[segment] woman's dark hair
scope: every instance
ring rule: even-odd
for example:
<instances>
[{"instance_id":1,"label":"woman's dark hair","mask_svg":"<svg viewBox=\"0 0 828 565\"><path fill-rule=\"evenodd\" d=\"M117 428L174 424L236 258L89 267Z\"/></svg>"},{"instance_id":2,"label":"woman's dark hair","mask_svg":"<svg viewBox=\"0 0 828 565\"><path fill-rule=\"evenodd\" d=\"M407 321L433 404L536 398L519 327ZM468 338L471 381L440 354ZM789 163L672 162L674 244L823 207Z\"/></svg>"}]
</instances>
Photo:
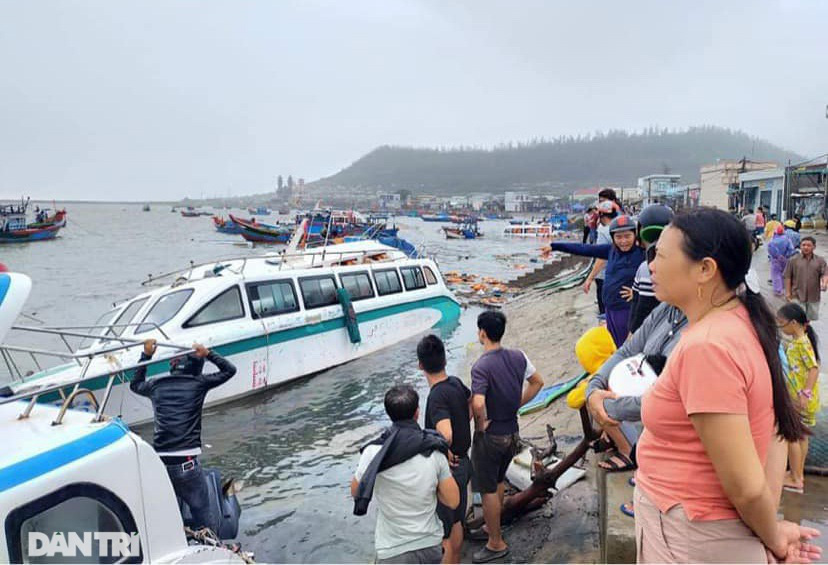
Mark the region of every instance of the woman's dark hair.
<instances>
[{"instance_id":1,"label":"woman's dark hair","mask_svg":"<svg viewBox=\"0 0 828 565\"><path fill-rule=\"evenodd\" d=\"M708 257L714 260L727 288L735 291L745 283L745 277L751 265L752 251L751 238L741 222L726 212L711 208L698 208L676 215L670 225L684 234L683 250L693 261L700 261ZM745 288L744 293L739 292L738 297L747 310L765 356L771 376L774 409L779 436L788 441L798 441L805 436L806 430L788 392L779 355L779 338L774 315L761 295Z\"/></svg>"},{"instance_id":2,"label":"woman's dark hair","mask_svg":"<svg viewBox=\"0 0 828 565\"><path fill-rule=\"evenodd\" d=\"M506 317L502 312L494 310L487 310L479 314L477 321L477 327L485 332L490 341L497 343L500 342L505 332L506 322Z\"/></svg>"},{"instance_id":3,"label":"woman's dark hair","mask_svg":"<svg viewBox=\"0 0 828 565\"><path fill-rule=\"evenodd\" d=\"M602 198L616 203L619 209L623 211L624 209L614 189L610 188L606 188L599 191L598 196L600 200Z\"/></svg>"},{"instance_id":4,"label":"woman's dark hair","mask_svg":"<svg viewBox=\"0 0 828 565\"><path fill-rule=\"evenodd\" d=\"M414 419L419 403L419 395L410 385L397 385L388 390L385 395L384 400L385 410L392 422Z\"/></svg>"},{"instance_id":5,"label":"woman's dark hair","mask_svg":"<svg viewBox=\"0 0 828 565\"><path fill-rule=\"evenodd\" d=\"M444 345L441 339L435 335L431 334L422 338L417 347L417 355L419 363L422 365L423 370L432 375L442 372L446 366L446 354Z\"/></svg>"},{"instance_id":6,"label":"woman's dark hair","mask_svg":"<svg viewBox=\"0 0 828 565\"><path fill-rule=\"evenodd\" d=\"M814 351L817 362L820 362L820 358L818 344L818 339L816 333L810 324L805 311L802 307L794 303L787 303L777 311L777 315L781 318L787 321L794 321L805 327L805 331Z\"/></svg>"}]
</instances>

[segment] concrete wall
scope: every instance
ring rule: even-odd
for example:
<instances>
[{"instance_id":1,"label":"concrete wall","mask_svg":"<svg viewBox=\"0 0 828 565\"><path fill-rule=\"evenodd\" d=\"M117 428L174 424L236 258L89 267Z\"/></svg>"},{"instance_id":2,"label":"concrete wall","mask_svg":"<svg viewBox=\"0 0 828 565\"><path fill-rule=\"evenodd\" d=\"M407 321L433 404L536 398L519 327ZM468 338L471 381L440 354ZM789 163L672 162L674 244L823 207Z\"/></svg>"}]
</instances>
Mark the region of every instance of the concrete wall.
<instances>
[{"instance_id":1,"label":"concrete wall","mask_svg":"<svg viewBox=\"0 0 828 565\"><path fill-rule=\"evenodd\" d=\"M714 164L702 166L700 170L700 205L715 207L724 210L728 210L728 195L727 190L730 185L738 185L738 174L745 171L771 169L777 167L777 163L769 162L759 162L735 160L724 160Z\"/></svg>"}]
</instances>

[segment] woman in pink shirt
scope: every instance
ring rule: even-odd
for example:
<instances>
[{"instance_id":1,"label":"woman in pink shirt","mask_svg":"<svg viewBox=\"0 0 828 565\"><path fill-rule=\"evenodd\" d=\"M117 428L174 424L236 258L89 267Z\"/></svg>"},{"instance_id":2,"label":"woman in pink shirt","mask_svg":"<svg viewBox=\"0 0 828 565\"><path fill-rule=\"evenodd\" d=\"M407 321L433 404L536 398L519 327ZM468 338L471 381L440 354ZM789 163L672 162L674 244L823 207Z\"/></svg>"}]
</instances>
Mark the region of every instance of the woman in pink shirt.
<instances>
[{"instance_id":1,"label":"woman in pink shirt","mask_svg":"<svg viewBox=\"0 0 828 565\"><path fill-rule=\"evenodd\" d=\"M767 551L779 559L803 562L819 557L819 550L806 541L819 533L776 518L785 463L785 444L778 440L798 441L806 432L787 392L778 352L779 340L774 316L760 295L747 288L745 278L751 265L751 241L741 222L724 212L703 207L675 217L659 239L656 257L650 265L656 298L680 308L690 321L655 385L642 399L642 419L645 429L637 445L636 531L638 562L767 562Z\"/></svg>"}]
</instances>

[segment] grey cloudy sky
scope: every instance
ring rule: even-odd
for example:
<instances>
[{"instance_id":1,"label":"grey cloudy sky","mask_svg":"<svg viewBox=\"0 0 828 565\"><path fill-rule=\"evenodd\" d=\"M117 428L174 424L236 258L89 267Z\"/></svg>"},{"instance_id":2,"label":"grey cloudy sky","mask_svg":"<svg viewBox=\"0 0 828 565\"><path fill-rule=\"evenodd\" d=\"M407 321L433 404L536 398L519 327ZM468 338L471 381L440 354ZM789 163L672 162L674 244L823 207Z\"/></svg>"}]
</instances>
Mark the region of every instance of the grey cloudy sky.
<instances>
[{"instance_id":1,"label":"grey cloudy sky","mask_svg":"<svg viewBox=\"0 0 828 565\"><path fill-rule=\"evenodd\" d=\"M0 1L0 198L28 194L38 197L142 200L205 195L246 194L268 190L279 172L311 180L334 173L380 144L427 146L480 145L617 128L670 127L711 124L740 129L809 156L828 152L828 3L820 0L637 2L377 0L48 1Z\"/></svg>"}]
</instances>

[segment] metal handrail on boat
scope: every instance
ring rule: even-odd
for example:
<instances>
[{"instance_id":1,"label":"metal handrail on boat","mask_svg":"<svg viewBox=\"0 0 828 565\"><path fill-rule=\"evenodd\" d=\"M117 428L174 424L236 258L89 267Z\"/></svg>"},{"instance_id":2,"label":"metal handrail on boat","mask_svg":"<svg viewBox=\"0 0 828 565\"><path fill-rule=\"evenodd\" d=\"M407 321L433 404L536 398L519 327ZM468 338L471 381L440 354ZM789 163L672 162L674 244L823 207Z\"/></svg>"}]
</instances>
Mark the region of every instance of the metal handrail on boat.
<instances>
[{"instance_id":1,"label":"metal handrail on boat","mask_svg":"<svg viewBox=\"0 0 828 565\"><path fill-rule=\"evenodd\" d=\"M103 355L99 352L82 355L86 357L81 373L78 377L67 381L45 386L35 386L30 390L4 397L0 397L0 405L27 400L27 406L18 418L23 419L28 418L37 402L39 397L53 393L58 393L62 396L61 410L53 425L60 424L66 411L74 400L77 395L89 393L94 398L94 394L91 390L79 387L86 381L103 377L107 377L108 381L101 401L93 400L96 412L92 422L102 421L105 409L110 397L114 382L120 376L125 380L125 372L153 364L165 362L185 354L194 353L193 349L174 344L159 344L157 346L177 349L174 354L163 357L141 361L128 366L124 366L100 372L89 373L89 369L94 358ZM75 387L67 397L63 391L68 387ZM117 349L134 347L140 344L130 344ZM25 350L33 348L20 347L14 346L18 350Z\"/></svg>"},{"instance_id":2,"label":"metal handrail on boat","mask_svg":"<svg viewBox=\"0 0 828 565\"><path fill-rule=\"evenodd\" d=\"M326 258L332 254L340 255L340 260L343 255L365 256L370 254L385 253L392 251L404 254L401 250L390 246L383 248L376 248L361 250L339 251L332 251L323 247L314 248L296 253L287 253L283 251L253 256L235 256L197 264L191 263L189 268L175 270L155 276L149 274L147 279L141 282L142 287L155 283L172 276L187 273L192 276L193 271L201 267L218 266L222 263L242 260L241 273L250 259L260 259L271 265L284 265L284 259L298 258L312 256L311 267L315 266L315 258L320 255ZM432 259L423 252L418 258L425 259ZM277 264L273 259L279 259ZM226 266L232 272L236 272ZM423 244L422 249L426 249Z\"/></svg>"},{"instance_id":3,"label":"metal handrail on boat","mask_svg":"<svg viewBox=\"0 0 828 565\"><path fill-rule=\"evenodd\" d=\"M77 328L108 328L113 326L104 325L100 326L49 327L40 328L25 326L12 326L12 330L24 331L38 334L59 335L68 348L67 352L7 344L0 344L0 355L8 368L10 376L18 381L24 381L24 376L12 357L11 352L27 353L31 356L39 370L42 370L36 356L54 357L75 362L80 367L84 366L83 360L89 360L143 344L144 340L119 336L99 335L68 331ZM98 340L114 342L120 342L119 345L112 346L81 353L73 351L66 338L67 336L92 338ZM156 341L157 346L182 351L191 351L190 347L164 341ZM152 323L165 337L169 339L157 324ZM137 324L122 324L125 326Z\"/></svg>"},{"instance_id":4,"label":"metal handrail on boat","mask_svg":"<svg viewBox=\"0 0 828 565\"><path fill-rule=\"evenodd\" d=\"M69 396L64 399L59 412L56 418L52 423L52 427L61 424L67 410L71 405L79 394L84 394L89 396L94 407L97 413L99 406L97 399L92 391L87 388L78 388L76 387Z\"/></svg>"}]
</instances>

